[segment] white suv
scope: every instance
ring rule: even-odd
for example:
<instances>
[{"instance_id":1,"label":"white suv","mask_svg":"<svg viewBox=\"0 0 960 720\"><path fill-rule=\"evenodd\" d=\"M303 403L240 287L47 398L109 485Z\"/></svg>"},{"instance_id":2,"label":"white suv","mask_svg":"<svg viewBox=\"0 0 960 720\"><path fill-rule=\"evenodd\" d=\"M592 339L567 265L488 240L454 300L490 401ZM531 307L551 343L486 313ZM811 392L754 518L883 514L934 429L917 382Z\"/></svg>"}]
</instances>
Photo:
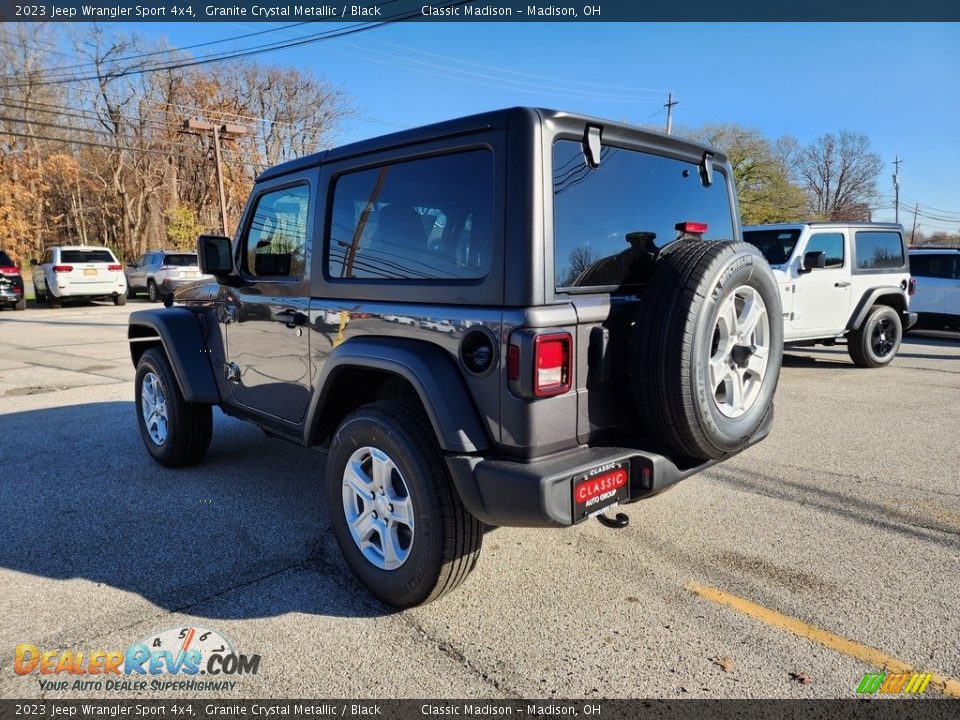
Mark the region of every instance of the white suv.
<instances>
[{"instance_id":1,"label":"white suv","mask_svg":"<svg viewBox=\"0 0 960 720\"><path fill-rule=\"evenodd\" d=\"M759 248L772 267L780 288L783 311L785 346L831 345L845 337L850 358L860 367L880 367L892 361L898 351L903 332L916 322L916 313L909 311L910 296L914 288L901 225L885 223L812 222L808 223L764 225L743 227L744 239Z\"/></svg>"},{"instance_id":2,"label":"white suv","mask_svg":"<svg viewBox=\"0 0 960 720\"><path fill-rule=\"evenodd\" d=\"M125 305L127 285L122 265L107 247L78 245L48 248L39 262L32 260L32 278L37 302L46 301L50 307L60 307L64 299L112 299L115 305Z\"/></svg>"},{"instance_id":3,"label":"white suv","mask_svg":"<svg viewBox=\"0 0 960 720\"><path fill-rule=\"evenodd\" d=\"M912 309L918 313L920 324L925 327L951 327L960 329L960 248L932 247L928 248L910 248L909 252L912 274L917 283L916 293L911 303Z\"/></svg>"}]
</instances>

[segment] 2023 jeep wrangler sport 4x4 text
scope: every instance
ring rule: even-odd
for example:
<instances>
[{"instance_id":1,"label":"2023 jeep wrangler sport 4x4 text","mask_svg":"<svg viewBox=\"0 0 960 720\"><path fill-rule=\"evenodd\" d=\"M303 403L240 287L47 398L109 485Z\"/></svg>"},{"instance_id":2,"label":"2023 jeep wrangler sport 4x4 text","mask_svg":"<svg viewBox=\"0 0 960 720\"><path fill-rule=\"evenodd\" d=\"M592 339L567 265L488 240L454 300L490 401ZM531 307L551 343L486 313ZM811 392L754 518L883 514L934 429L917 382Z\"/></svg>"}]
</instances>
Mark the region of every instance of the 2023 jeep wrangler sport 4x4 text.
<instances>
[{"instance_id":1,"label":"2023 jeep wrangler sport 4x4 text","mask_svg":"<svg viewBox=\"0 0 960 720\"><path fill-rule=\"evenodd\" d=\"M783 345L780 298L772 270L756 247L741 242L731 172L725 157L709 148L610 122L554 111L517 108L459 119L359 143L286 163L259 175L234 239L204 235L197 241L201 268L216 279L178 289L173 307L132 312L128 332L136 376L136 411L145 446L156 461L172 468L198 463L211 442L213 405L298 444L328 447L324 480L332 529L349 567L376 596L399 608L427 602L458 586L476 565L485 525L565 527L595 516L612 526L627 520L602 515L609 508L647 498L762 439L769 431Z\"/></svg>"}]
</instances>

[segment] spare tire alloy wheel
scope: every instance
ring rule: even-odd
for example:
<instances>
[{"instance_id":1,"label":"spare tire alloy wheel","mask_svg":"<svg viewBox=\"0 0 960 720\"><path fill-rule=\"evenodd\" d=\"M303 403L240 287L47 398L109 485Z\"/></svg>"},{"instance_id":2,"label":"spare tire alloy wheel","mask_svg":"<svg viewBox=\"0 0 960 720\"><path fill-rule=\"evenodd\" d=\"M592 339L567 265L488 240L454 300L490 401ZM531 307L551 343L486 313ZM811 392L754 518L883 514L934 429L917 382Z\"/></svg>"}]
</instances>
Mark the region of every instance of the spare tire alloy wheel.
<instances>
[{"instance_id":1,"label":"spare tire alloy wheel","mask_svg":"<svg viewBox=\"0 0 960 720\"><path fill-rule=\"evenodd\" d=\"M361 447L351 455L344 470L342 484L343 511L354 543L367 560L379 569L391 571L401 567L409 557L414 537L415 520L413 504L407 485L395 462L383 451L373 447Z\"/></svg>"},{"instance_id":2,"label":"spare tire alloy wheel","mask_svg":"<svg viewBox=\"0 0 960 720\"><path fill-rule=\"evenodd\" d=\"M760 395L768 363L770 344L770 322L765 303L756 289L747 284L738 287L723 300L720 306L714 330L709 363L709 376L717 409L726 417L737 418L752 408Z\"/></svg>"},{"instance_id":3,"label":"spare tire alloy wheel","mask_svg":"<svg viewBox=\"0 0 960 720\"><path fill-rule=\"evenodd\" d=\"M718 459L748 447L769 418L781 364L783 335L778 285L769 267L756 247L742 242L710 242L690 240L661 257L642 300L631 342L632 385L641 420L650 436L669 453L702 460Z\"/></svg>"}]
</instances>

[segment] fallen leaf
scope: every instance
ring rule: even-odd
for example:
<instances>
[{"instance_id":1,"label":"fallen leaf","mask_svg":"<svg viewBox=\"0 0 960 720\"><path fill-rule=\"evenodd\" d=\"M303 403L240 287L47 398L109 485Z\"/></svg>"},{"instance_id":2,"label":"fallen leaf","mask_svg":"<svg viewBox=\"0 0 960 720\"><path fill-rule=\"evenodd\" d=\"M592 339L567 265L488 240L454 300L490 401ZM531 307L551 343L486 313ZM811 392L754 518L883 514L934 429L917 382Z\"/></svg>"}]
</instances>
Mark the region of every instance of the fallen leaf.
<instances>
[{"instance_id":1,"label":"fallen leaf","mask_svg":"<svg viewBox=\"0 0 960 720\"><path fill-rule=\"evenodd\" d=\"M712 662L719 667L725 672L729 673L733 672L734 666L733 662L730 658L725 657L721 658L713 658Z\"/></svg>"},{"instance_id":2,"label":"fallen leaf","mask_svg":"<svg viewBox=\"0 0 960 720\"><path fill-rule=\"evenodd\" d=\"M812 678L805 674L806 673L790 673L790 678L801 684L806 685L812 684Z\"/></svg>"}]
</instances>

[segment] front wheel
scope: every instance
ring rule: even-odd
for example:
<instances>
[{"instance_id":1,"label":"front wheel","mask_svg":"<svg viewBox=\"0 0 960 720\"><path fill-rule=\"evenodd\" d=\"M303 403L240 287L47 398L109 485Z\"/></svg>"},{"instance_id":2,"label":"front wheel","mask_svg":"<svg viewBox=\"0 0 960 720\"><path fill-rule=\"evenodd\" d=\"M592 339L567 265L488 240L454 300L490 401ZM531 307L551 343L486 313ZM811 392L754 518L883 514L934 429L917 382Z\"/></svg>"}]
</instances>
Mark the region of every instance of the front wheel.
<instances>
[{"instance_id":1,"label":"front wheel","mask_svg":"<svg viewBox=\"0 0 960 720\"><path fill-rule=\"evenodd\" d=\"M160 464L169 467L183 467L197 463L206 453L212 439L212 406L188 402L184 398L165 354L160 347L146 349L138 362L135 385L135 402L138 424L144 444L152 457Z\"/></svg>"},{"instance_id":2,"label":"front wheel","mask_svg":"<svg viewBox=\"0 0 960 720\"><path fill-rule=\"evenodd\" d=\"M351 570L373 595L394 607L405 608L430 602L460 585L476 565L482 542L482 525L465 509L452 485L429 421L417 406L402 401L383 401L364 406L347 417L337 430L329 452L326 473L328 507L334 536Z\"/></svg>"},{"instance_id":3,"label":"front wheel","mask_svg":"<svg viewBox=\"0 0 960 720\"><path fill-rule=\"evenodd\" d=\"M848 341L848 353L856 366L866 368L876 368L885 366L893 360L899 349L902 338L902 324L898 313L894 308L884 305L874 305L860 327L849 334Z\"/></svg>"}]
</instances>

